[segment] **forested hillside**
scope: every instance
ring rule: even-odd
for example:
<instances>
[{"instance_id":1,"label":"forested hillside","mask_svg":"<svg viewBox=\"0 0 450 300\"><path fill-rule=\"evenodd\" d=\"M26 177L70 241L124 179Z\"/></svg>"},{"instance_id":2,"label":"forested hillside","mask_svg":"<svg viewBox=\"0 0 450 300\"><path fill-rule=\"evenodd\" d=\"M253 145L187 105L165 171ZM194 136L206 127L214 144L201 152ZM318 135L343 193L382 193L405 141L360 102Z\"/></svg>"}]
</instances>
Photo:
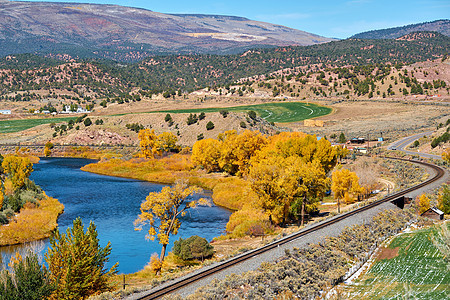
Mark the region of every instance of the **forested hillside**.
<instances>
[{"instance_id":1,"label":"forested hillside","mask_svg":"<svg viewBox=\"0 0 450 300\"><path fill-rule=\"evenodd\" d=\"M133 100L132 91L140 90L142 95L146 95L166 92L166 96L191 92L198 89L208 87L215 89L229 85L241 78L272 73L278 70L309 65L318 65L336 68L350 65L359 66L382 64L399 65L435 59L447 54L450 44L450 38L437 33L416 34L414 39L394 40L358 40L352 39L311 46L253 50L237 55L181 55L155 56L134 64L125 64L111 61L87 60L78 61L70 60L59 60L30 55L9 56L0 60L0 96L16 91L63 89L71 92L72 98L74 91L79 99L87 96L91 98L108 97L124 97Z\"/></svg>"},{"instance_id":2,"label":"forested hillside","mask_svg":"<svg viewBox=\"0 0 450 300\"><path fill-rule=\"evenodd\" d=\"M431 31L438 32L446 36L450 36L450 20L438 20L434 21L408 25L399 27L390 28L378 30L374 30L360 33L352 36L351 38L366 39L395 39L401 37L405 35L413 32L424 31Z\"/></svg>"}]
</instances>

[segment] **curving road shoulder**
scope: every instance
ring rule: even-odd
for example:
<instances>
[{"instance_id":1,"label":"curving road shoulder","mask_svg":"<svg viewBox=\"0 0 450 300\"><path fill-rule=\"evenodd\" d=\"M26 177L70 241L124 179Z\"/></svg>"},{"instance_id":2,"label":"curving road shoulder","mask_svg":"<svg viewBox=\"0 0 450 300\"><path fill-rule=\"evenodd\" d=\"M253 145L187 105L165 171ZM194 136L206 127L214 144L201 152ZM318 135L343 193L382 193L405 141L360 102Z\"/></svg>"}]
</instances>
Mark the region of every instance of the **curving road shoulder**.
<instances>
[{"instance_id":1,"label":"curving road shoulder","mask_svg":"<svg viewBox=\"0 0 450 300\"><path fill-rule=\"evenodd\" d=\"M430 131L427 131L429 132L426 132L407 137L401 139L390 144L387 149L390 150L398 150L411 155L415 155L419 156L423 158L434 159L441 159L441 156L437 155L406 150L405 151L405 147L422 137L430 135L434 132Z\"/></svg>"}]
</instances>

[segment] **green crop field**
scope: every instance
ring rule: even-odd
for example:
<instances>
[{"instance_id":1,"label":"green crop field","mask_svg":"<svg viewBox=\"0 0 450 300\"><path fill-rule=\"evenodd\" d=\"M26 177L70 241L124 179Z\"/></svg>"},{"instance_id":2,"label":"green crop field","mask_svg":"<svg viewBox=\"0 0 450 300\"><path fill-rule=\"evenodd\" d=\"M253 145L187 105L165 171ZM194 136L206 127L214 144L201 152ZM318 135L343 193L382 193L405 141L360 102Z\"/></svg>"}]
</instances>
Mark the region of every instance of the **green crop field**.
<instances>
[{"instance_id":1,"label":"green crop field","mask_svg":"<svg viewBox=\"0 0 450 300\"><path fill-rule=\"evenodd\" d=\"M348 287L349 298L356 299L450 299L450 261L449 259L450 223L440 225L410 233L401 235L397 237L390 243L389 248L394 250L398 250L398 255L394 257L380 260L374 263L371 269L361 278L352 285Z\"/></svg>"},{"instance_id":2,"label":"green crop field","mask_svg":"<svg viewBox=\"0 0 450 300\"><path fill-rule=\"evenodd\" d=\"M40 125L45 124L56 123L65 121L69 121L71 119L76 119L72 117L70 118L55 118L33 119L22 119L8 120L4 120L0 121L0 133L9 133L18 132Z\"/></svg>"},{"instance_id":3,"label":"green crop field","mask_svg":"<svg viewBox=\"0 0 450 300\"><path fill-rule=\"evenodd\" d=\"M261 117L270 122L286 123L293 122L297 122L329 114L332 112L332 109L327 107L321 106L314 104L309 104L301 102L282 102L278 103L272 103L252 105L221 108L208 108L188 109L172 110L154 111L148 113L200 113L202 112L207 113L218 112L222 110L237 112L243 112L254 111Z\"/></svg>"}]
</instances>

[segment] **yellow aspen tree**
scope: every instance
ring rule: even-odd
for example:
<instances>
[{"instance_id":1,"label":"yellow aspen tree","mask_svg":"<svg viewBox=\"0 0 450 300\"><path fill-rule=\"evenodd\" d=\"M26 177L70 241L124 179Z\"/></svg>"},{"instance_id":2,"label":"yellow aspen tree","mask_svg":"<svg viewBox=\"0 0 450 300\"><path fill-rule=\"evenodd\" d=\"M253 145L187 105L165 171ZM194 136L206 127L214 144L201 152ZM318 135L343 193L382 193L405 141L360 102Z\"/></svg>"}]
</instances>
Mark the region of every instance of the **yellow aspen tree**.
<instances>
[{"instance_id":1,"label":"yellow aspen tree","mask_svg":"<svg viewBox=\"0 0 450 300\"><path fill-rule=\"evenodd\" d=\"M178 181L173 187L165 187L159 192L150 192L145 201L141 205L140 210L140 214L134 223L136 230L142 230L142 226L146 225L150 225L146 238L153 241L156 238L162 246L160 261L164 262L166 248L169 243L170 235L176 235L181 225L180 217L185 215L188 209L194 208L198 205L210 205L209 201L203 198L196 200L190 197L195 194L201 192L200 188L192 186L188 187L185 182ZM157 273L161 272L158 269Z\"/></svg>"},{"instance_id":2,"label":"yellow aspen tree","mask_svg":"<svg viewBox=\"0 0 450 300\"><path fill-rule=\"evenodd\" d=\"M192 149L192 154L191 159L192 163L196 166L200 166L201 167L208 172L220 171L219 162L220 156L221 142L217 140L213 139L202 139L204 140L197 141L194 145Z\"/></svg>"},{"instance_id":3,"label":"yellow aspen tree","mask_svg":"<svg viewBox=\"0 0 450 300\"><path fill-rule=\"evenodd\" d=\"M340 213L340 204L341 200L345 200L348 204L353 198L350 196L351 194L356 195L360 194L364 192L364 188L359 185L359 180L356 173L350 171L346 169L336 170L332 175L332 183L331 188L337 201L338 209L338 213Z\"/></svg>"},{"instance_id":4,"label":"yellow aspen tree","mask_svg":"<svg viewBox=\"0 0 450 300\"><path fill-rule=\"evenodd\" d=\"M153 158L156 151L155 145L157 138L157 137L153 129L152 130L148 129L143 129L139 131L138 136L139 140L140 140L139 144L141 151L143 157L148 158Z\"/></svg>"}]
</instances>

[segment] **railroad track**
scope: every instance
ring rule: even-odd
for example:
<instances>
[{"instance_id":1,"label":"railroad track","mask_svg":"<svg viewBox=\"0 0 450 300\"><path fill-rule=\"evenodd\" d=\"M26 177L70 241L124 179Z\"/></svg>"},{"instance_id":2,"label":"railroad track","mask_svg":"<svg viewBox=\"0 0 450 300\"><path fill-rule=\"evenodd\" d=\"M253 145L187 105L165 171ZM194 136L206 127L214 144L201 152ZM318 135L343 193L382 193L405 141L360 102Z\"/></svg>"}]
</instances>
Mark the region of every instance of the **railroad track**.
<instances>
[{"instance_id":1,"label":"railroad track","mask_svg":"<svg viewBox=\"0 0 450 300\"><path fill-rule=\"evenodd\" d=\"M334 224L342 220L350 217L377 206L381 204L395 200L409 193L426 186L440 179L444 176L445 172L443 169L435 165L424 162L399 158L387 157L385 158L394 159L416 163L430 168L436 171L436 175L421 183L414 186L388 196L382 199L373 202L357 209L339 215L330 219L318 223L307 228L301 230L296 233L257 249L250 251L231 259L206 269L205 270L191 276L185 278L163 287L149 291L146 295L140 297L139 300L143 300L156 299L173 292L189 284L209 276L260 254L278 247L279 246L290 242L303 236L323 228Z\"/></svg>"},{"instance_id":2,"label":"railroad track","mask_svg":"<svg viewBox=\"0 0 450 300\"><path fill-rule=\"evenodd\" d=\"M83 147L98 148L115 148L119 147L130 148L136 148L139 146L133 145L90 145L70 144L65 144L59 145L61 144L56 144L55 143L54 148L79 147ZM26 144L0 144L0 148L8 148L15 149L16 147L20 147L33 149L38 148L38 149L46 147L45 146L45 144L34 144L30 145Z\"/></svg>"}]
</instances>

